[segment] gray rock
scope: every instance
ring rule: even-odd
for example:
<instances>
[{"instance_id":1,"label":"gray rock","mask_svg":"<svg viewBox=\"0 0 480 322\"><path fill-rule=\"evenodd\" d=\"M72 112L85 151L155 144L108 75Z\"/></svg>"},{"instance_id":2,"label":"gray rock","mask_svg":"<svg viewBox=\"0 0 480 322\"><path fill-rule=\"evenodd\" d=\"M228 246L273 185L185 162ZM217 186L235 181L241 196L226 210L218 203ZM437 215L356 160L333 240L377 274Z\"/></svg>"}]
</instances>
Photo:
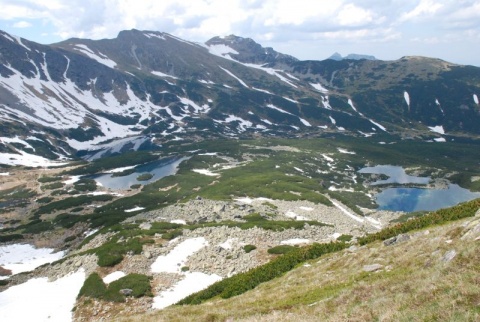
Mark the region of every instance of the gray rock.
<instances>
[{"instance_id":1,"label":"gray rock","mask_svg":"<svg viewBox=\"0 0 480 322\"><path fill-rule=\"evenodd\" d=\"M447 251L444 256L443 255L442 261L446 262L450 262L457 254L455 250L449 250L451 251Z\"/></svg>"},{"instance_id":2,"label":"gray rock","mask_svg":"<svg viewBox=\"0 0 480 322\"><path fill-rule=\"evenodd\" d=\"M151 223L143 223L139 225L139 228L142 229L147 230L151 229L152 226Z\"/></svg>"},{"instance_id":3,"label":"gray rock","mask_svg":"<svg viewBox=\"0 0 480 322\"><path fill-rule=\"evenodd\" d=\"M383 268L383 265L379 264L373 264L369 265L364 265L363 267L363 271L368 272L374 272L379 270Z\"/></svg>"},{"instance_id":4,"label":"gray rock","mask_svg":"<svg viewBox=\"0 0 480 322\"><path fill-rule=\"evenodd\" d=\"M131 289L122 289L119 291L122 295L129 296L133 293L133 290Z\"/></svg>"},{"instance_id":5,"label":"gray rock","mask_svg":"<svg viewBox=\"0 0 480 322\"><path fill-rule=\"evenodd\" d=\"M144 254L145 258L150 259L152 256L151 252L147 251L145 251Z\"/></svg>"},{"instance_id":6,"label":"gray rock","mask_svg":"<svg viewBox=\"0 0 480 322\"><path fill-rule=\"evenodd\" d=\"M350 246L347 250L349 252L353 253L357 251L358 249L358 247L354 245Z\"/></svg>"},{"instance_id":7,"label":"gray rock","mask_svg":"<svg viewBox=\"0 0 480 322\"><path fill-rule=\"evenodd\" d=\"M384 241L384 245L386 246L390 246L399 243L404 242L410 240L410 236L407 234L400 234L396 236L388 239Z\"/></svg>"}]
</instances>

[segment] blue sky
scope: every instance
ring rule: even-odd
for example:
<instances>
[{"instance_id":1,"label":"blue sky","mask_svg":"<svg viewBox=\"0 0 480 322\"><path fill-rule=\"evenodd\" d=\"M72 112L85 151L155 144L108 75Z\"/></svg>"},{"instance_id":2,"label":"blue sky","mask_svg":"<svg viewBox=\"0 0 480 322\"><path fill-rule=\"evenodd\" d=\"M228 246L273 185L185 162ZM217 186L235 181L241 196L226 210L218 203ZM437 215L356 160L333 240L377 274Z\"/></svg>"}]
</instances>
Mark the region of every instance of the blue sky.
<instances>
[{"instance_id":1,"label":"blue sky","mask_svg":"<svg viewBox=\"0 0 480 322\"><path fill-rule=\"evenodd\" d=\"M281 52L292 55L300 59L325 59L335 52L345 55L352 53L373 55L380 59L393 60L410 54L440 58L455 63L480 66L480 0L307 0L110 0L0 0L0 30L41 43L53 43L72 37L96 39L116 37L119 31L127 29L153 30L167 32L187 40L203 42L213 37L232 34L253 39L264 46L269 46Z\"/></svg>"}]
</instances>

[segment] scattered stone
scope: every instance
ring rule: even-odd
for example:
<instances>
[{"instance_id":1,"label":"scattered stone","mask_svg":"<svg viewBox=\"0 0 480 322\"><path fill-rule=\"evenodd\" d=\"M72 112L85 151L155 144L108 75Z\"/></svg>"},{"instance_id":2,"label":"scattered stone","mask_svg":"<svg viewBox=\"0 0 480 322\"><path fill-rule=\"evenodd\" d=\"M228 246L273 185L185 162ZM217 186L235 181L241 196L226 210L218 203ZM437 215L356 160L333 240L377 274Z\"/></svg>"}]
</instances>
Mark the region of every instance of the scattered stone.
<instances>
[{"instance_id":1,"label":"scattered stone","mask_svg":"<svg viewBox=\"0 0 480 322\"><path fill-rule=\"evenodd\" d=\"M410 240L410 235L406 234L400 234L396 236L388 239L384 241L384 245L386 246L390 246L399 243L404 242Z\"/></svg>"},{"instance_id":2,"label":"scattered stone","mask_svg":"<svg viewBox=\"0 0 480 322\"><path fill-rule=\"evenodd\" d=\"M358 247L354 245L350 246L347 250L348 252L353 253L357 251L358 249Z\"/></svg>"},{"instance_id":3,"label":"scattered stone","mask_svg":"<svg viewBox=\"0 0 480 322\"><path fill-rule=\"evenodd\" d=\"M152 226L151 223L145 222L146 223L141 223L139 226L140 229L148 230L151 229Z\"/></svg>"},{"instance_id":4,"label":"scattered stone","mask_svg":"<svg viewBox=\"0 0 480 322\"><path fill-rule=\"evenodd\" d=\"M446 252L442 259L443 262L450 262L457 254L455 250L451 250Z\"/></svg>"},{"instance_id":5,"label":"scattered stone","mask_svg":"<svg viewBox=\"0 0 480 322\"><path fill-rule=\"evenodd\" d=\"M374 272L379 270L383 268L383 265L379 264L373 264L369 265L364 265L363 267L363 271L368 272Z\"/></svg>"},{"instance_id":6,"label":"scattered stone","mask_svg":"<svg viewBox=\"0 0 480 322\"><path fill-rule=\"evenodd\" d=\"M120 292L122 295L129 296L133 293L133 290L131 289L121 289Z\"/></svg>"}]
</instances>

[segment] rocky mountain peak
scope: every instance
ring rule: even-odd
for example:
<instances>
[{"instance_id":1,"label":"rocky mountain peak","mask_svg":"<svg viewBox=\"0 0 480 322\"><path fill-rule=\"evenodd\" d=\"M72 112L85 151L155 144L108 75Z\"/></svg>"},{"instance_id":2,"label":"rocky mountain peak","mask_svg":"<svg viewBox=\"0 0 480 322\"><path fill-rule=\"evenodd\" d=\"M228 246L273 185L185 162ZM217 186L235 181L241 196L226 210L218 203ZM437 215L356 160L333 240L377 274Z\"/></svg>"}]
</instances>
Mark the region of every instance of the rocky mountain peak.
<instances>
[{"instance_id":1,"label":"rocky mountain peak","mask_svg":"<svg viewBox=\"0 0 480 322\"><path fill-rule=\"evenodd\" d=\"M216 46L220 45L229 46L238 53L231 54L231 57L243 63L264 64L290 64L299 60L292 56L280 53L269 47L263 47L252 39L240 37L232 34L224 37L214 37L206 42L206 46Z\"/></svg>"}]
</instances>

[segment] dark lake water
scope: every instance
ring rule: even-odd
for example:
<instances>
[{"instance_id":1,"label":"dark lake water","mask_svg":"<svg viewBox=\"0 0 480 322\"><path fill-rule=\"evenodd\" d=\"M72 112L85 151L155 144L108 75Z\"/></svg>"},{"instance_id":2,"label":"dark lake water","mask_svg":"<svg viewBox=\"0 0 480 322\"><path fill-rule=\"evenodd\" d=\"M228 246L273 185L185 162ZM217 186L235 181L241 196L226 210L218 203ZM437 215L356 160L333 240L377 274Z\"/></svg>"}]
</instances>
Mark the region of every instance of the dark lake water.
<instances>
[{"instance_id":1,"label":"dark lake water","mask_svg":"<svg viewBox=\"0 0 480 322\"><path fill-rule=\"evenodd\" d=\"M480 192L472 192L455 184L448 184L448 189L412 188L405 188L399 187L382 189L382 191L375 196L379 209L397 211L411 212L418 211L430 211L442 208L453 206L459 203L477 198L480 198ZM359 173L370 173L387 175L389 178L385 180L378 180L371 185L388 184L426 184L430 181L430 177L418 177L407 175L402 167L386 165L380 165L373 167L367 167L360 170Z\"/></svg>"},{"instance_id":2,"label":"dark lake water","mask_svg":"<svg viewBox=\"0 0 480 322\"><path fill-rule=\"evenodd\" d=\"M187 159L187 156L182 158L176 158L164 159L137 166L134 173L124 176L118 176L114 177L112 173L105 173L93 175L87 177L94 179L104 187L117 190L128 189L135 184L148 184L167 176L175 174L180 163ZM139 181L137 179L141 174L145 174L148 173L153 175L149 180Z\"/></svg>"}]
</instances>

